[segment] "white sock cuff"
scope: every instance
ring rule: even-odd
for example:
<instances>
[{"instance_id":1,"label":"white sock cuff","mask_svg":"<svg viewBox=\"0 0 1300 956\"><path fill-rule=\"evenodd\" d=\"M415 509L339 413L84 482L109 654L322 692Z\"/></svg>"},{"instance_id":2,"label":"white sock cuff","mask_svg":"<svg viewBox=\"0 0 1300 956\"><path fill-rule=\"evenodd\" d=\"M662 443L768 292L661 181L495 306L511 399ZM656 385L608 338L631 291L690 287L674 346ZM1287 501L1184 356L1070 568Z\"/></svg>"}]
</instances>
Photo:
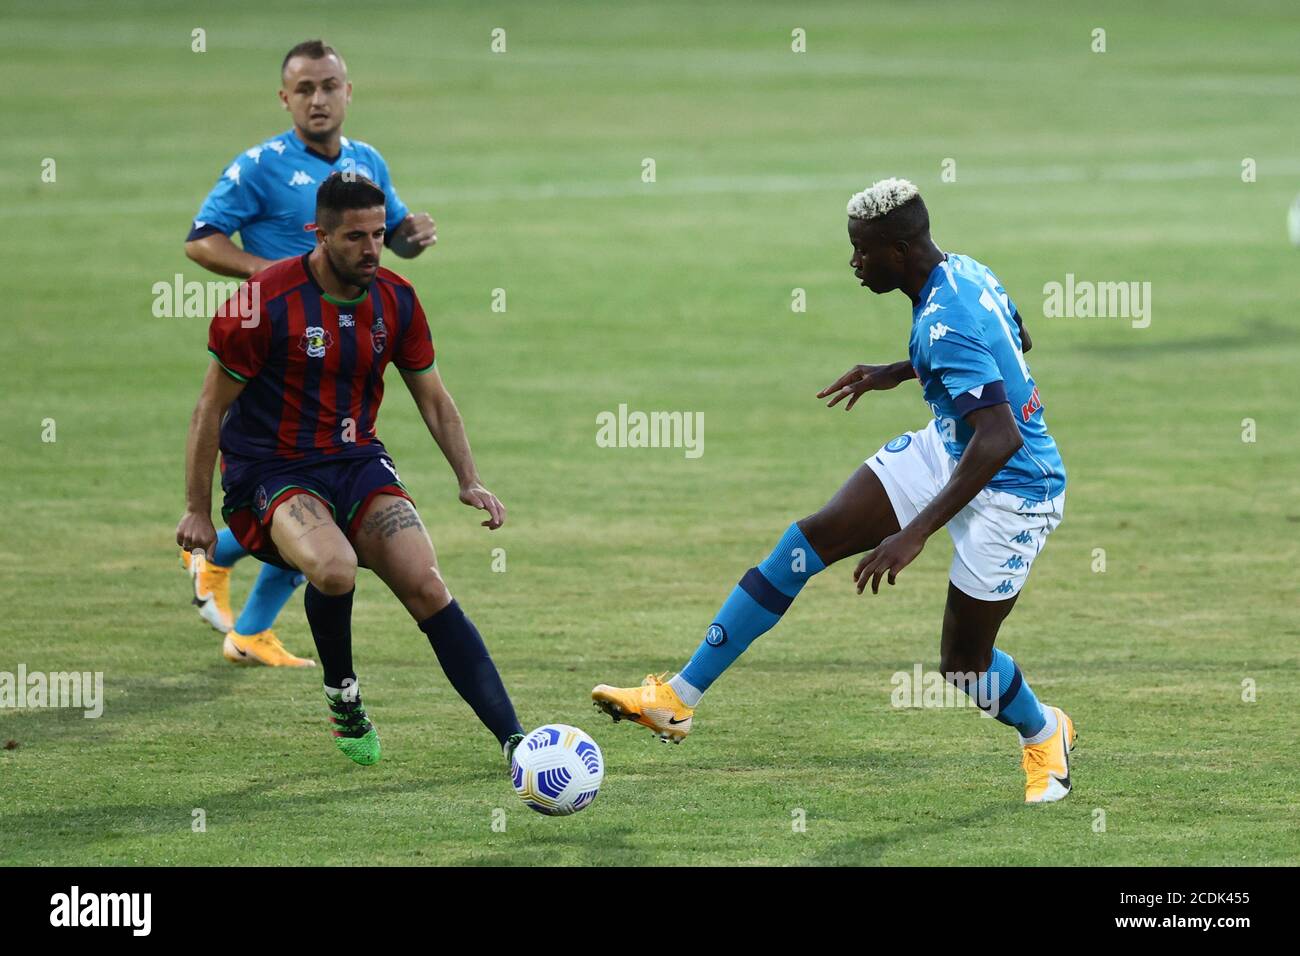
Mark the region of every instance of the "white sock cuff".
<instances>
[{"instance_id":1,"label":"white sock cuff","mask_svg":"<svg viewBox=\"0 0 1300 956\"><path fill-rule=\"evenodd\" d=\"M1034 745L1044 742L1056 732L1059 722L1055 708L1044 706L1044 711L1047 717L1046 723L1040 732L1029 738L1020 736L1020 742L1022 746Z\"/></svg>"},{"instance_id":2,"label":"white sock cuff","mask_svg":"<svg viewBox=\"0 0 1300 956\"><path fill-rule=\"evenodd\" d=\"M704 692L689 684L679 673L669 680L668 685L677 695L684 705L690 708L696 707Z\"/></svg>"}]
</instances>

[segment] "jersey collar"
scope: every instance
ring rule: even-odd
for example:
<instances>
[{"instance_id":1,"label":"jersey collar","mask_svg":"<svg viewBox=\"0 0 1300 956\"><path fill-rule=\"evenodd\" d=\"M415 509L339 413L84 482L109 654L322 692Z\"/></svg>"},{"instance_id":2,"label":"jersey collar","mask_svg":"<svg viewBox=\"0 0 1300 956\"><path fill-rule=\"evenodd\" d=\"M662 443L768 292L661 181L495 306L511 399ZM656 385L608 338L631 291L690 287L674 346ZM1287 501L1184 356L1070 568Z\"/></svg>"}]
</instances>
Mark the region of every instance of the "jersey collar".
<instances>
[{"instance_id":1,"label":"jersey collar","mask_svg":"<svg viewBox=\"0 0 1300 956\"><path fill-rule=\"evenodd\" d=\"M300 258L301 267L309 282L321 298L333 305L356 306L369 297L372 288L368 285L360 295L353 299L340 299L332 296L324 291L310 267L309 260L310 253L304 253Z\"/></svg>"},{"instance_id":2,"label":"jersey collar","mask_svg":"<svg viewBox=\"0 0 1300 956\"><path fill-rule=\"evenodd\" d=\"M346 136L340 136L340 151L335 157L331 158L314 149L298 136L295 128L291 128L284 134L293 148L310 155L330 165L335 165L347 152L351 144Z\"/></svg>"},{"instance_id":3,"label":"jersey collar","mask_svg":"<svg viewBox=\"0 0 1300 956\"><path fill-rule=\"evenodd\" d=\"M918 303L913 307L914 322L924 309L937 284L944 279L945 271L948 261L948 256L946 252L943 259L933 268L919 294Z\"/></svg>"}]
</instances>

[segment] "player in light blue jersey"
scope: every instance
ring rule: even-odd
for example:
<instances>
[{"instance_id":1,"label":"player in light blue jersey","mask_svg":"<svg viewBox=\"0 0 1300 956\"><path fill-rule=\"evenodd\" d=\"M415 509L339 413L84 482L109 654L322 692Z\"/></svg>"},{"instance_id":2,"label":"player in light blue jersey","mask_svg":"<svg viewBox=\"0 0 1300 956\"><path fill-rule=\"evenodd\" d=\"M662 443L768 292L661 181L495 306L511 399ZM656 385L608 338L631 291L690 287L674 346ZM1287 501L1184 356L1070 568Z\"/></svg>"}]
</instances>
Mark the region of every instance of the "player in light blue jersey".
<instances>
[{"instance_id":1,"label":"player in light blue jersey","mask_svg":"<svg viewBox=\"0 0 1300 956\"><path fill-rule=\"evenodd\" d=\"M940 647L941 671L982 709L1019 732L1027 803L1054 802L1070 793L1069 753L1075 743L1074 725L1062 709L1040 704L1013 658L993 644L1047 538L1062 518L1066 477L1061 457L1045 425L1042 398L1023 356L1031 344L1018 310L991 270L971 258L942 252L930 238L928 211L914 184L889 178L852 197L848 209L853 270L862 284L878 295L901 289L913 302L909 360L887 365L857 365L818 395L850 410L864 393L889 389L917 377L934 418L926 427L891 439L865 462L820 511L790 525L768 558L746 572L718 613L690 662L667 683L651 674L638 688L595 687L592 701L617 720L633 720L678 743L690 731L695 706L713 681L759 636L778 622L810 577L836 561L867 551L853 573L859 594L869 582L875 594L883 577L891 586L937 530L947 527L954 545Z\"/></svg>"},{"instance_id":2,"label":"player in light blue jersey","mask_svg":"<svg viewBox=\"0 0 1300 956\"><path fill-rule=\"evenodd\" d=\"M240 153L224 169L194 220L185 244L187 257L218 274L246 279L281 259L311 252L316 247L315 214L318 186L334 172L351 173L376 183L385 193L387 244L399 257L413 258L437 242L436 225L428 213L412 214L395 191L384 157L370 145L342 136L341 129L352 92L345 64L338 52L318 39L293 46L282 61L279 100L293 118L293 128ZM229 599L230 566L247 554L228 529L221 530L213 553L200 563L184 552L181 559L193 582L193 601L203 619L225 634L223 654L229 661L277 666L310 666L315 662L289 654L270 628L303 575L264 564L238 618L232 614ZM232 240L238 232L243 248Z\"/></svg>"}]
</instances>

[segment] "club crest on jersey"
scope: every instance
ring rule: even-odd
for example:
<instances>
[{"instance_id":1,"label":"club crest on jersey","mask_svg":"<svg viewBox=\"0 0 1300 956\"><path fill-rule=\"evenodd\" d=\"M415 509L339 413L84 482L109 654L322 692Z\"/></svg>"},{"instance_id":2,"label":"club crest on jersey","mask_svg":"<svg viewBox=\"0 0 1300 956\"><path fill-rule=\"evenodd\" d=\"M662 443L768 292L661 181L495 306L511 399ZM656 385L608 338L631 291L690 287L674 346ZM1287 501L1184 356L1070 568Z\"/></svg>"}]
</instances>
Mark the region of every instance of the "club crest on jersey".
<instances>
[{"instance_id":1,"label":"club crest on jersey","mask_svg":"<svg viewBox=\"0 0 1300 956\"><path fill-rule=\"evenodd\" d=\"M333 344L333 335L322 327L312 326L306 328L300 340L299 346L310 358L323 358L327 348Z\"/></svg>"},{"instance_id":2,"label":"club crest on jersey","mask_svg":"<svg viewBox=\"0 0 1300 956\"><path fill-rule=\"evenodd\" d=\"M905 434L897 437L889 441L884 447L887 452L899 452L908 447L911 441L911 435Z\"/></svg>"},{"instance_id":3,"label":"club crest on jersey","mask_svg":"<svg viewBox=\"0 0 1300 956\"><path fill-rule=\"evenodd\" d=\"M371 334L373 347L375 354L382 354L387 344L387 330L382 318L377 316L371 330Z\"/></svg>"},{"instance_id":4,"label":"club crest on jersey","mask_svg":"<svg viewBox=\"0 0 1300 956\"><path fill-rule=\"evenodd\" d=\"M264 512L268 503L268 494L264 485L259 485L255 491L254 500L255 509L259 512Z\"/></svg>"}]
</instances>

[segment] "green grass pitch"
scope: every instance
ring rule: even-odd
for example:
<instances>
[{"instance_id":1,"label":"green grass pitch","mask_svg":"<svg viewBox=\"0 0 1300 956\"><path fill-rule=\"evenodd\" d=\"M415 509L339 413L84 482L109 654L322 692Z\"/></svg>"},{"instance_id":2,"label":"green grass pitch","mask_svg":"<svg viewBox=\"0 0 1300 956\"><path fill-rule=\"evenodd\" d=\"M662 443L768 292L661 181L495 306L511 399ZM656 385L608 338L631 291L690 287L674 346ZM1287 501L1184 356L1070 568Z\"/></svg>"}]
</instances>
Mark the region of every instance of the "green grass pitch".
<instances>
[{"instance_id":1,"label":"green grass pitch","mask_svg":"<svg viewBox=\"0 0 1300 956\"><path fill-rule=\"evenodd\" d=\"M1291 4L831 4L311 5L13 2L0 14L6 133L0 145L5 346L0 354L0 671L103 671L106 710L94 721L63 709L1 711L0 863L79 864L1298 864L1295 743L1300 442L1300 252L1286 240L1285 212L1300 188L1296 11ZM379 428L428 522L448 582L484 632L527 727L558 720L587 728L603 747L609 769L600 798L576 818L542 819L516 800L493 742L446 683L425 640L375 578L363 572L355 611L356 661L386 754L377 768L354 767L332 749L317 672L234 669L188 605L172 533L182 511L184 434L205 364L206 320L153 317L153 283L207 278L181 251L190 216L232 155L289 126L275 99L279 59L292 43L319 34L343 50L356 88L344 132L382 149L405 201L439 220L439 247L414 262L385 261L413 280L429 312L444 377L461 406L485 481L511 509L508 526L490 536L456 499L454 480L394 377ZM847 562L814 579L778 628L759 640L705 699L688 742L668 748L591 710L589 688L681 667L734 583L794 519L815 510L870 451L929 416L914 384L829 412L812 395L852 364L904 358L910 310L900 294L876 299L851 278L843 209L849 194L888 174L913 178L929 200L938 245L988 262L1020 304L1035 343L1029 359L1070 475L1067 509L1001 639L1044 700L1067 708L1080 728L1072 797L1060 805L1025 808L1015 735L967 708L897 709L889 702L894 672L935 667L949 545L941 534L887 594L856 597ZM705 452L596 447L596 415L618 408L704 412ZM1076 280L1151 282L1151 320L1043 317L1043 286ZM298 599L278 626L290 649L315 654ZM235 572L237 602L256 570L248 561Z\"/></svg>"}]
</instances>

